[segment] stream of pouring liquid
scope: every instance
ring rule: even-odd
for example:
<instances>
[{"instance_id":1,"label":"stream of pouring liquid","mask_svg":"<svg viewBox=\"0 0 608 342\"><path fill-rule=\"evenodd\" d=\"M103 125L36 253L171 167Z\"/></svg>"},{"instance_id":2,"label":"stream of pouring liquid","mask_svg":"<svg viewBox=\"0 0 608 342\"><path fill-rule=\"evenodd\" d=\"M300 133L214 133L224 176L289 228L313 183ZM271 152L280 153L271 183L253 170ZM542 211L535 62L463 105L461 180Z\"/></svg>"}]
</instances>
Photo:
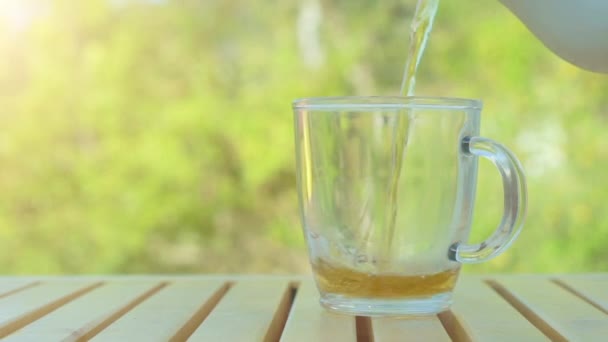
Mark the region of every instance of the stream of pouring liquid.
<instances>
[{"instance_id":1,"label":"stream of pouring liquid","mask_svg":"<svg viewBox=\"0 0 608 342\"><path fill-rule=\"evenodd\" d=\"M413 96L416 79L416 72L423 55L433 26L435 16L437 12L439 0L419 0L415 11L410 30L410 38L407 58L400 91L402 96Z\"/></svg>"},{"instance_id":2,"label":"stream of pouring liquid","mask_svg":"<svg viewBox=\"0 0 608 342\"><path fill-rule=\"evenodd\" d=\"M424 53L438 8L439 0L419 0L415 12L410 31L410 37L408 53L401 88L401 96L413 96L416 80L416 72ZM385 239L384 243L386 256L389 258L393 248L392 243L394 239L398 206L398 188L404 154L407 148L408 142L414 128L412 120L406 112L397 116L393 138L392 169L391 176L389 180L389 188L387 204L386 224L384 233Z\"/></svg>"}]
</instances>

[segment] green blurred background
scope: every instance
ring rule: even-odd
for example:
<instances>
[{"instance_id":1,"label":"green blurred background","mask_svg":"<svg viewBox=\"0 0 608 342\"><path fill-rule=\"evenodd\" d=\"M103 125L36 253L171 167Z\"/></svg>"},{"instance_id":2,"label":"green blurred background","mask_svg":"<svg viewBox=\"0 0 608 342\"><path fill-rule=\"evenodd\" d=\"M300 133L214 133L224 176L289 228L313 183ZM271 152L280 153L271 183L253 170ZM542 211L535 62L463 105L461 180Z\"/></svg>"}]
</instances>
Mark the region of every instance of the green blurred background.
<instances>
[{"instance_id":1,"label":"green blurred background","mask_svg":"<svg viewBox=\"0 0 608 342\"><path fill-rule=\"evenodd\" d=\"M309 269L299 218L295 186L291 101L299 97L337 95L397 95L407 50L409 26L416 0L255 0L139 0L37 1L2 0L0 8L0 272L5 274L185 272L308 273ZM549 53L499 1L442 1L418 78L417 94L480 98L485 102L481 132L506 144L520 157L529 177L529 214L523 233L507 253L485 264L465 267L466 272L557 272L608 271L608 204L606 172L608 165L608 78L576 69ZM499 176L489 162L482 161L472 240L480 240L494 229L503 210Z\"/></svg>"}]
</instances>

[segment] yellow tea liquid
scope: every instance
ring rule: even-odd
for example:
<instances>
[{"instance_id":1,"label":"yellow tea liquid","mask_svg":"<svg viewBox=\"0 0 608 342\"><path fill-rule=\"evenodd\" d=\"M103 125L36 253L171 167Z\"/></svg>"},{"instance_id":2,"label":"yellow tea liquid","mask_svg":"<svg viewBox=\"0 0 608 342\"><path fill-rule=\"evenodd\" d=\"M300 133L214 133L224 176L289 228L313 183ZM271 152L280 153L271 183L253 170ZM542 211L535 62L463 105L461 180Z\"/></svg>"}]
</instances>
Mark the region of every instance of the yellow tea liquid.
<instances>
[{"instance_id":1,"label":"yellow tea liquid","mask_svg":"<svg viewBox=\"0 0 608 342\"><path fill-rule=\"evenodd\" d=\"M377 274L366 273L340 266L334 266L322 260L318 260L312 265L319 288L324 292L354 297L381 298L395 298L427 296L451 291L456 283L459 269L448 270L433 274L423 275Z\"/></svg>"},{"instance_id":2,"label":"yellow tea liquid","mask_svg":"<svg viewBox=\"0 0 608 342\"><path fill-rule=\"evenodd\" d=\"M438 9L439 0L418 0L414 16L411 24L409 48L401 86L401 96L413 96L416 80L416 73L426 47L433 25L434 19ZM398 190L402 168L403 157L407 149L409 139L415 129L409 116L399 115L397 119L393 144L393 161L394 159L393 171L390 176L387 202L386 223L387 232L385 234L385 249L387 257L392 252L393 248L392 244L395 234L398 203Z\"/></svg>"}]
</instances>

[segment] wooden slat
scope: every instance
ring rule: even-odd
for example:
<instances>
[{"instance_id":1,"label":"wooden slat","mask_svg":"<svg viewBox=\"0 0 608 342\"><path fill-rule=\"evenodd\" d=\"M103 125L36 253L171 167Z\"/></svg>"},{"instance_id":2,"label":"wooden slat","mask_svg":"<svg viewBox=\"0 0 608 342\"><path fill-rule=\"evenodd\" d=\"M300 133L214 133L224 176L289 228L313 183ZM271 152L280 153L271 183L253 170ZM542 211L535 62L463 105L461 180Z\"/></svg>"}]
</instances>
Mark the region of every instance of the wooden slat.
<instances>
[{"instance_id":1,"label":"wooden slat","mask_svg":"<svg viewBox=\"0 0 608 342\"><path fill-rule=\"evenodd\" d=\"M285 281L259 280L241 281L234 285L187 341L262 341L267 333L274 316L286 291L289 291L289 282Z\"/></svg>"},{"instance_id":2,"label":"wooden slat","mask_svg":"<svg viewBox=\"0 0 608 342\"><path fill-rule=\"evenodd\" d=\"M608 276L600 277L593 277L589 276L585 277L577 276L572 276L570 277L560 277L558 280L561 284L566 286L570 291L584 298L608 314Z\"/></svg>"},{"instance_id":3,"label":"wooden slat","mask_svg":"<svg viewBox=\"0 0 608 342\"><path fill-rule=\"evenodd\" d=\"M144 281L115 281L92 291L59 308L48 315L34 322L6 338L5 341L39 341L44 340L51 341L72 341L86 336L106 322L111 324L115 316L131 306L139 299L161 286L158 282Z\"/></svg>"},{"instance_id":4,"label":"wooden slat","mask_svg":"<svg viewBox=\"0 0 608 342\"><path fill-rule=\"evenodd\" d=\"M0 338L4 337L18 329L36 320L100 285L102 283L92 283L89 281L54 281L45 283L39 285L0 299Z\"/></svg>"},{"instance_id":5,"label":"wooden slat","mask_svg":"<svg viewBox=\"0 0 608 342\"><path fill-rule=\"evenodd\" d=\"M473 341L547 341L547 337L535 327L487 284L483 282L482 278L465 276L460 279L456 287L454 295L454 302L451 310L463 325L466 332Z\"/></svg>"},{"instance_id":6,"label":"wooden slat","mask_svg":"<svg viewBox=\"0 0 608 342\"><path fill-rule=\"evenodd\" d=\"M206 279L192 280L182 279L167 286L127 313L107 328L94 337L91 341L167 341L174 337L178 332L199 310L215 292L222 287L224 281L217 279L204 280Z\"/></svg>"},{"instance_id":7,"label":"wooden slat","mask_svg":"<svg viewBox=\"0 0 608 342\"><path fill-rule=\"evenodd\" d=\"M501 277L496 279L496 287L514 306L519 307L520 312L524 315L548 336L555 340L586 341L594 341L601 337L608 336L608 316L596 308L577 297L563 288L543 277Z\"/></svg>"},{"instance_id":8,"label":"wooden slat","mask_svg":"<svg viewBox=\"0 0 608 342\"><path fill-rule=\"evenodd\" d=\"M354 317L350 316L334 314L327 311L320 306L319 301L319 294L312 280L307 280L302 282L298 288L292 308L284 329L281 340L283 342L298 342L317 341L324 342L356 341L356 329Z\"/></svg>"},{"instance_id":9,"label":"wooden slat","mask_svg":"<svg viewBox=\"0 0 608 342\"><path fill-rule=\"evenodd\" d=\"M443 327L437 316L431 316L429 317L397 318L376 318L372 319L372 328L375 342L396 341L403 341L405 336L412 336L412 341L452 341Z\"/></svg>"},{"instance_id":10,"label":"wooden slat","mask_svg":"<svg viewBox=\"0 0 608 342\"><path fill-rule=\"evenodd\" d=\"M298 288L292 307L289 278L255 277L174 277L172 283L163 288L158 277L135 279L128 277L113 277L103 286L97 278L63 278L43 279L34 286L24 287L39 281L34 278L0 278L0 339L5 336L7 341L52 340L70 340L94 331L93 341L185 341L189 336L192 341L230 341L275 339L281 335L281 341L357 341L357 329L354 317L329 313L319 305L317 289L311 279L304 280ZM449 341L446 330L458 341L531 341L546 340L601 341L608 335L608 275L589 276L559 276L555 282L548 276L515 276L491 277L491 287L480 278L464 276L457 285L454 304L448 315L423 319L372 318L371 330L374 341L410 340ZM228 291L226 279L236 281ZM283 330L284 318L289 311L287 321Z\"/></svg>"}]
</instances>

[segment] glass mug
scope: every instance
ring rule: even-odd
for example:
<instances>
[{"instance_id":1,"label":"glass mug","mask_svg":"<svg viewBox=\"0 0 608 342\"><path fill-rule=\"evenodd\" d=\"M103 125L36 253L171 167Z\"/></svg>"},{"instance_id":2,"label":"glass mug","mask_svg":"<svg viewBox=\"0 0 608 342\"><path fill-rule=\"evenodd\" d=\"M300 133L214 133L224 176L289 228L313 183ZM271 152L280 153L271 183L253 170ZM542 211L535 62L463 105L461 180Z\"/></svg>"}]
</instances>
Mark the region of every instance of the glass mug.
<instances>
[{"instance_id":1,"label":"glass mug","mask_svg":"<svg viewBox=\"0 0 608 342\"><path fill-rule=\"evenodd\" d=\"M294 100L296 164L301 216L311 264L323 306L332 311L366 316L432 314L445 310L451 305L453 289L457 280L461 264L485 261L503 252L513 241L521 230L526 210L526 188L523 170L515 156L503 146L487 138L479 137L481 102L467 99L420 97L330 97ZM479 156L489 159L499 170L503 180L504 214L498 227L486 241L475 245L467 244L474 203Z\"/></svg>"}]
</instances>

